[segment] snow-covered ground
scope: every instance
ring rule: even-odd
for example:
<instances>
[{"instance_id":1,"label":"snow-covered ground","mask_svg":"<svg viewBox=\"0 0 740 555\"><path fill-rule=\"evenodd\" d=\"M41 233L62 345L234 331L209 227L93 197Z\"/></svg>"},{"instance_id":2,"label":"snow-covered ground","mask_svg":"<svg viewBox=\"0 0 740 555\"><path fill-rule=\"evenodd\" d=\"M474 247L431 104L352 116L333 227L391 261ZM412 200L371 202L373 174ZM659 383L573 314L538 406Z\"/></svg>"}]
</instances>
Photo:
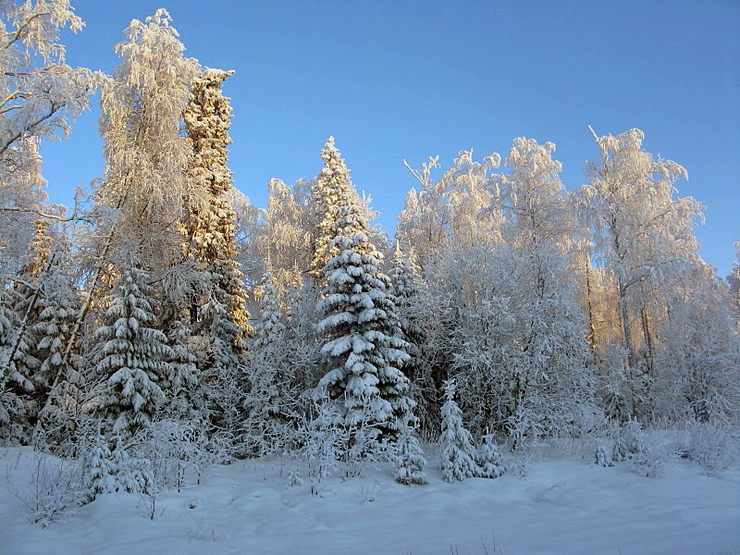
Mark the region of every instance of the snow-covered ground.
<instances>
[{"instance_id":1,"label":"snow-covered ground","mask_svg":"<svg viewBox=\"0 0 740 555\"><path fill-rule=\"evenodd\" d=\"M132 494L107 494L86 505L64 513L61 519L44 528L29 521L29 513L21 498L30 499L34 454L28 449L1 449L0 468L5 478L0 485L0 553L9 555L38 554L50 555L209 554L390 554L394 555L451 554L653 554L740 555L740 469L737 465L710 476L702 468L689 460L671 459L657 478L647 478L634 472L629 462L604 469L577 455L550 456L528 461L525 472L510 472L497 480L473 479L451 484L442 481L433 459L428 467L429 485L408 487L393 482L391 467L366 467L360 477L343 478L339 472L325 480L320 497L311 494L311 482L294 461L252 460L210 468L201 485L164 493L157 503L156 519L150 521L146 499ZM302 484L289 485L302 472Z\"/></svg>"}]
</instances>

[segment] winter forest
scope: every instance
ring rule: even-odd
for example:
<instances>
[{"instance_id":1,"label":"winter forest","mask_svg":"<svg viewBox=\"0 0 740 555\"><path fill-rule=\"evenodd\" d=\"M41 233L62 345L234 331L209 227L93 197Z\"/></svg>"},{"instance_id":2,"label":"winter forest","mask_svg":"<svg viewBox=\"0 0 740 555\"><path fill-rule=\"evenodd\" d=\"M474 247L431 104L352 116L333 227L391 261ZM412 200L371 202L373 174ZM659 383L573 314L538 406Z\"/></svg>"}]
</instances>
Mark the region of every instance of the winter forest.
<instances>
[{"instance_id":1,"label":"winter forest","mask_svg":"<svg viewBox=\"0 0 740 555\"><path fill-rule=\"evenodd\" d=\"M143 492L153 500L164 488L179 488L210 465L274 455L306 461L312 492L319 493L329 473L358 474L366 461L389 463L401 484L426 484L430 448L446 483L473 477L498 478L508 469L503 459L525 454L545 442L568 439L590 446L593 460L605 467L634 456L648 458L643 432L670 429L710 430L728 439L737 433L740 404L740 259L726 280L700 258L693 228L702 217L702 205L677 190L687 171L679 164L644 151L640 129L593 137L600 154L587 165L584 187L569 190L560 179L554 144L517 136L507 150L477 159L466 149L446 168L434 157L418 168L408 165L410 187L393 236L373 223L376 215L368 199L358 194L333 136L316 149L324 165L316 177L291 184L272 179L266 208L255 207L234 186L227 160L240 150L230 139L229 71L205 67L187 56L169 15L163 8L143 21L134 19L115 48L121 62L112 75L66 65L60 29L83 30L68 0L2 1L0 12L0 445L23 446L75 464L78 506L113 491ZM99 92L106 168L68 207L48 203L39 148L41 141L63 139ZM44 506L37 519L50 520L59 508Z\"/></svg>"}]
</instances>

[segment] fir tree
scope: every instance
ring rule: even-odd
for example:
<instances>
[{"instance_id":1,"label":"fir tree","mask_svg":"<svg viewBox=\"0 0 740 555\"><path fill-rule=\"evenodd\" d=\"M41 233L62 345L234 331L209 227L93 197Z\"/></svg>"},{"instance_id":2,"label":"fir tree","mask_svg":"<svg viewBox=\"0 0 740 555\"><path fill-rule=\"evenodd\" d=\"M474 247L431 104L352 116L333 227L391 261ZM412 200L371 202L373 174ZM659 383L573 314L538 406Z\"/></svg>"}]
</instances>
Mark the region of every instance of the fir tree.
<instances>
[{"instance_id":1,"label":"fir tree","mask_svg":"<svg viewBox=\"0 0 740 555\"><path fill-rule=\"evenodd\" d=\"M479 467L476 461L477 452L471 434L464 426L462 418L462 411L454 399L456 387L455 380L451 379L444 382L446 400L442 408L442 430L439 442L442 449L440 464L443 479L447 482L461 481L467 478L478 476L480 471Z\"/></svg>"},{"instance_id":2,"label":"fir tree","mask_svg":"<svg viewBox=\"0 0 740 555\"><path fill-rule=\"evenodd\" d=\"M319 384L329 401L336 405L340 425L374 441L396 438L404 423L412 419L413 402L408 395L409 382L400 369L408 359L407 343L399 337L394 301L388 290L391 280L381 271L382 257L369 239L368 212L352 189L340 199L334 208L335 238L328 244L329 251L336 253L325 265L322 273L327 283L317 308L324 316L317 329L327 337L321 351L327 371Z\"/></svg>"},{"instance_id":3,"label":"fir tree","mask_svg":"<svg viewBox=\"0 0 740 555\"><path fill-rule=\"evenodd\" d=\"M155 319L149 299L150 287L146 284L147 274L138 268L132 267L125 270L110 296L105 325L98 330L98 337L102 344L102 354L96 366L96 372L104 381L104 388L100 395L99 404L112 433L124 437L130 437L138 430L149 426L155 414L165 401L162 385L169 377L171 368L167 361L172 356L172 352L163 333L153 327Z\"/></svg>"},{"instance_id":4,"label":"fir tree","mask_svg":"<svg viewBox=\"0 0 740 555\"><path fill-rule=\"evenodd\" d=\"M274 277L268 261L268 267L264 275L259 290L255 293L260 299L259 319L255 326L254 333L255 339L254 344L256 348L266 347L281 335L285 331L286 327L283 321L283 313L280 308L280 305Z\"/></svg>"},{"instance_id":5,"label":"fir tree","mask_svg":"<svg viewBox=\"0 0 740 555\"><path fill-rule=\"evenodd\" d=\"M407 425L403 429L395 445L394 462L395 479L400 483L407 485L413 484L422 485L427 483L427 477L425 471L427 462L420 444L417 438L412 434L413 428Z\"/></svg>"},{"instance_id":6,"label":"fir tree","mask_svg":"<svg viewBox=\"0 0 740 555\"><path fill-rule=\"evenodd\" d=\"M238 252L235 242L235 214L228 197L233 176L226 165L228 157L228 146L231 142L228 132L232 115L230 99L222 95L222 84L233 72L207 68L193 81L191 97L184 114L188 140L194 154L189 173L193 181L181 230L186 242L185 246L187 254L204 268L208 281L207 289L202 296L210 302L223 304L228 322L215 328L226 335L221 338L237 346L244 337L252 331L249 325L249 314L246 308L244 286L236 260ZM199 322L198 329L202 330L213 326L213 318L221 317L222 310L193 306L191 310L191 321Z\"/></svg>"},{"instance_id":7,"label":"fir tree","mask_svg":"<svg viewBox=\"0 0 740 555\"><path fill-rule=\"evenodd\" d=\"M47 437L58 443L65 439L65 431L69 431L73 426L69 416L75 409L79 398L80 376L78 371L79 357L76 351L67 353L66 349L72 338L73 328L79 312L79 299L70 273L68 245L63 235L60 239L62 249L57 248L49 272L43 283L43 294L39 302L39 319L32 329L38 338L37 355L41 363L37 376L37 397L40 407L39 422Z\"/></svg>"},{"instance_id":8,"label":"fir tree","mask_svg":"<svg viewBox=\"0 0 740 555\"><path fill-rule=\"evenodd\" d=\"M351 200L359 200L350 178L350 173L335 144L334 137L330 136L327 140L321 154L324 165L311 187L311 195L317 220L317 227L314 233L314 252L312 264L312 273L317 277L321 276L323 269L331 258L336 254L338 246L331 244L338 232L337 222L340 216L338 210L339 206Z\"/></svg>"}]
</instances>

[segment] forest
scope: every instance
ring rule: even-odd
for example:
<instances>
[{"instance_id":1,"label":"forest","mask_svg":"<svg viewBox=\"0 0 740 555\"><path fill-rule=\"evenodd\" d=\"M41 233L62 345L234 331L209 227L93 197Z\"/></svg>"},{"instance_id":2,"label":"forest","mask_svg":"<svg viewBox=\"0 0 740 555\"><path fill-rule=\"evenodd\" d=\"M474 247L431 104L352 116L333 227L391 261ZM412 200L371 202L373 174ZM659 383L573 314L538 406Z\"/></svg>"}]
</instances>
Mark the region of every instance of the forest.
<instances>
[{"instance_id":1,"label":"forest","mask_svg":"<svg viewBox=\"0 0 740 555\"><path fill-rule=\"evenodd\" d=\"M646 153L640 129L593 137L600 154L587 165L584 187L566 189L553 145L517 136L505 156L494 153L477 160L464 149L447 169L434 157L408 174L412 184L393 236L373 223L376 215L368 199L357 193L333 136L316 149L324 165L316 177L291 184L272 179L266 208L255 207L235 188L229 167L231 106L223 92L232 71L205 67L188 57L166 10L130 24L115 49L121 61L112 75L66 65L60 30L82 31L82 22L66 0L0 1L0 441L80 462L81 504L109 491L151 491L158 479L173 488L207 464L274 455L304 457L316 484L341 464L347 474L367 460L392 461L399 483L425 483L425 445L439 444L443 479L450 482L474 476L496 478L505 471L501 453L520 453L552 438L601 439L595 456L604 466L642 451L635 439L643 429L700 426L737 430L740 404L740 254L731 276L723 280L700 258L693 228L703 217L701 205L675 188L687 172L679 163ZM39 149L42 140L63 139L96 93L100 95L106 171L68 207L48 202Z\"/></svg>"}]
</instances>

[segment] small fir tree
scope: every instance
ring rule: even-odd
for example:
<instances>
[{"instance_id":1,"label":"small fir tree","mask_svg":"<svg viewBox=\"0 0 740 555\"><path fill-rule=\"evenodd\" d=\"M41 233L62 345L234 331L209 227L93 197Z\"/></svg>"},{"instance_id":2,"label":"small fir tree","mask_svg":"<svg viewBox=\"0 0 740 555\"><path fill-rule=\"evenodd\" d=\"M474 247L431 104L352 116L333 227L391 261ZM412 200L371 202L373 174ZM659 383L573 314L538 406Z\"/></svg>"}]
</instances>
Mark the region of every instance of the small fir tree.
<instances>
[{"instance_id":1,"label":"small fir tree","mask_svg":"<svg viewBox=\"0 0 740 555\"><path fill-rule=\"evenodd\" d=\"M403 429L395 446L394 463L395 478L397 482L407 485L415 484L419 485L423 485L428 482L425 470L427 462L418 439L413 434L413 426L407 425Z\"/></svg>"},{"instance_id":2,"label":"small fir tree","mask_svg":"<svg viewBox=\"0 0 740 555\"><path fill-rule=\"evenodd\" d=\"M446 482L461 481L467 478L478 476L480 471L479 467L476 461L477 453L471 434L464 426L462 418L462 412L454 399L456 386L454 379L444 381L445 402L442 408L442 431L439 441L442 451L440 461L442 477Z\"/></svg>"}]
</instances>

